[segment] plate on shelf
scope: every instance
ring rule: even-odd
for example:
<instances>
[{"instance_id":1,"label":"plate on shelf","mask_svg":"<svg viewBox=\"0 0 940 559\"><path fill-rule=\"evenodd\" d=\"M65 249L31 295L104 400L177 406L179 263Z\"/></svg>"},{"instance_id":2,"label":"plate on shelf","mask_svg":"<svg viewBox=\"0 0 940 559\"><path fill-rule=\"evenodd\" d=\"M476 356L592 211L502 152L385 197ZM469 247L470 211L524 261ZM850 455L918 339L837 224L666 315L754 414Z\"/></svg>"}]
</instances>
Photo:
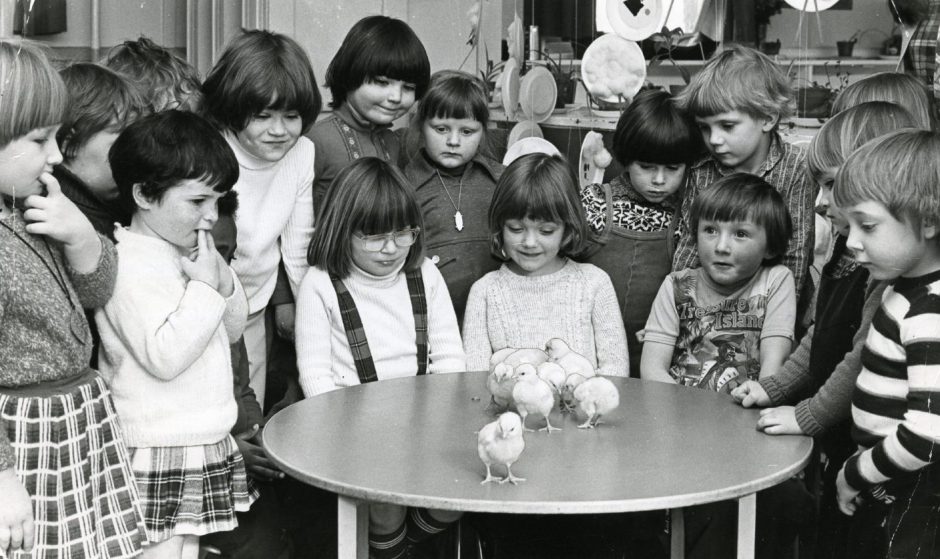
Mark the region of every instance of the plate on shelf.
<instances>
[{"instance_id":1,"label":"plate on shelf","mask_svg":"<svg viewBox=\"0 0 940 559\"><path fill-rule=\"evenodd\" d=\"M580 149L578 170L579 186L581 189L590 184L599 184L603 182L604 172L606 168L611 163L610 154L605 148L602 135L594 131L589 131L585 136ZM607 165L602 166L597 165L597 155L606 152Z\"/></svg>"},{"instance_id":2,"label":"plate on shelf","mask_svg":"<svg viewBox=\"0 0 940 559\"><path fill-rule=\"evenodd\" d=\"M544 134L538 124L532 121L522 121L518 123L511 129L507 139L507 146L511 146L523 138L531 138L529 137L543 138Z\"/></svg>"},{"instance_id":3,"label":"plate on shelf","mask_svg":"<svg viewBox=\"0 0 940 559\"><path fill-rule=\"evenodd\" d=\"M519 65L515 58L509 58L504 65L501 82L501 93L502 105L507 118L513 118L518 105L520 84L519 79Z\"/></svg>"},{"instance_id":4,"label":"plate on shelf","mask_svg":"<svg viewBox=\"0 0 940 559\"><path fill-rule=\"evenodd\" d=\"M534 136L523 138L509 145L506 153L502 161L503 166L507 166L513 161L521 156L533 153L542 153L550 155L560 155L559 150L552 144L543 138Z\"/></svg>"},{"instance_id":5,"label":"plate on shelf","mask_svg":"<svg viewBox=\"0 0 940 559\"><path fill-rule=\"evenodd\" d=\"M788 121L793 125L797 127L806 128L820 128L824 123L826 119L822 119L813 117L791 117Z\"/></svg>"},{"instance_id":6,"label":"plate on shelf","mask_svg":"<svg viewBox=\"0 0 940 559\"><path fill-rule=\"evenodd\" d=\"M666 16L664 9L665 1L625 2L618 0L606 0L606 13L609 24L616 34L625 39L636 41L641 41L658 32L662 29Z\"/></svg>"},{"instance_id":7,"label":"plate on shelf","mask_svg":"<svg viewBox=\"0 0 940 559\"><path fill-rule=\"evenodd\" d=\"M581 74L584 85L594 98L613 103L620 101L620 97L631 98L641 89L646 78L646 62L641 49L636 42L627 40L617 35L607 34L597 38L585 50L581 64Z\"/></svg>"},{"instance_id":8,"label":"plate on shelf","mask_svg":"<svg viewBox=\"0 0 940 559\"><path fill-rule=\"evenodd\" d=\"M537 122L543 122L553 114L557 99L557 85L553 76L549 70L543 66L536 66L522 77L519 92L519 102L523 113L527 119Z\"/></svg>"},{"instance_id":9,"label":"plate on shelf","mask_svg":"<svg viewBox=\"0 0 940 559\"><path fill-rule=\"evenodd\" d=\"M840 0L785 0L787 4L796 9L807 12L814 12L827 10L836 4Z\"/></svg>"}]
</instances>

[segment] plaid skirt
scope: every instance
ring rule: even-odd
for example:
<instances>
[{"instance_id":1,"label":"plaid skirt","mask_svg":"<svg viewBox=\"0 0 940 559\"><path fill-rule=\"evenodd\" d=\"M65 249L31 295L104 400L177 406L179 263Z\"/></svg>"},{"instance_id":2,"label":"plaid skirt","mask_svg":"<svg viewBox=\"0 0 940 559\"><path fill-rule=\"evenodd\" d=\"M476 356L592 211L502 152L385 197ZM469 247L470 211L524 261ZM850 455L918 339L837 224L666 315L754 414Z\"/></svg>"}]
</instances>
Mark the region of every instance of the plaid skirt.
<instances>
[{"instance_id":1,"label":"plaid skirt","mask_svg":"<svg viewBox=\"0 0 940 559\"><path fill-rule=\"evenodd\" d=\"M147 542L156 543L177 535L203 535L215 532L232 530L238 525L235 512L247 511L259 494L248 478L242 457L233 438L229 435L216 444L181 447L130 448L132 465L135 474L145 521Z\"/></svg>"},{"instance_id":2,"label":"plaid skirt","mask_svg":"<svg viewBox=\"0 0 940 559\"><path fill-rule=\"evenodd\" d=\"M104 559L130 557L139 555L144 535L144 526L127 450L108 389L94 371L90 370L54 390L40 390L33 394L19 389L0 390L0 424L11 442L15 456L15 472L31 497L35 527L35 546L31 554L16 551L10 558L99 558Z\"/></svg>"}]
</instances>

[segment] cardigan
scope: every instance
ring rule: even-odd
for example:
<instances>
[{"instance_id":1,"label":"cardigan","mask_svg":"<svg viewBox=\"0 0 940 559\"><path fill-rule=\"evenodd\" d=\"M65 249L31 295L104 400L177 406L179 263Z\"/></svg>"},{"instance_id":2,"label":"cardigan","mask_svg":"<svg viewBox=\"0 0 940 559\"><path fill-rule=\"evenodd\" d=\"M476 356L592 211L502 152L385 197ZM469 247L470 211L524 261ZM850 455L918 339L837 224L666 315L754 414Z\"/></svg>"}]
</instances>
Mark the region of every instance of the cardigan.
<instances>
[{"instance_id":1,"label":"cardigan","mask_svg":"<svg viewBox=\"0 0 940 559\"><path fill-rule=\"evenodd\" d=\"M595 265L579 263L569 259L559 271L543 276L522 276L511 271L505 264L495 271L487 274L472 286L468 300L463 330L469 370L487 370L492 353L505 348L543 348L551 338L561 338L571 349L587 358L600 374L612 376L629 376L629 364L626 336L613 285L608 275Z\"/></svg>"},{"instance_id":2,"label":"cardigan","mask_svg":"<svg viewBox=\"0 0 940 559\"><path fill-rule=\"evenodd\" d=\"M240 283L232 270L234 291L227 299L204 282L191 280L181 270L179 249L165 240L118 227L115 232L119 257L117 282L111 300L95 314L102 341L100 356L101 374L110 387L128 447L166 447L214 444L226 436L235 422L237 411L233 393L230 341L240 338L247 319L247 301Z\"/></svg>"},{"instance_id":3,"label":"cardigan","mask_svg":"<svg viewBox=\"0 0 940 559\"><path fill-rule=\"evenodd\" d=\"M25 232L26 223L19 211L0 214L0 324L0 387L19 387L64 379L81 374L87 370L92 348L90 333L83 314L79 312L83 343L72 329L70 321L73 310L69 300L89 309L103 305L112 294L117 269L116 252L112 243L100 235L102 250L96 267L91 273L79 274L69 266L56 243L44 242L44 237ZM13 451L6 434L5 422L0 418L0 471L13 466ZM33 247L50 264L65 272L65 293L51 272L29 247Z\"/></svg>"},{"instance_id":4,"label":"cardigan","mask_svg":"<svg viewBox=\"0 0 940 559\"><path fill-rule=\"evenodd\" d=\"M343 387L360 384L348 341L337 297L328 272L315 267L308 272L301 285L297 298L295 337L301 386L306 397ZM352 265L351 274L342 280L355 301L379 380L412 376L417 373L415 322L405 275L400 269L384 276L373 276ZM427 305L429 374L466 371L466 362L455 315L446 285L433 263L425 258L421 267Z\"/></svg>"},{"instance_id":5,"label":"cardigan","mask_svg":"<svg viewBox=\"0 0 940 559\"><path fill-rule=\"evenodd\" d=\"M233 188L238 193L239 207L235 217L237 232L237 248L231 264L243 286L249 302L249 312L254 313L266 307L276 286L278 263L282 260L292 289L295 293L308 267L306 253L313 232L314 212L312 197L314 146L308 139L301 137L282 159L274 163L261 160L246 152L232 133L226 133L225 137L239 162L239 177Z\"/></svg>"}]
</instances>

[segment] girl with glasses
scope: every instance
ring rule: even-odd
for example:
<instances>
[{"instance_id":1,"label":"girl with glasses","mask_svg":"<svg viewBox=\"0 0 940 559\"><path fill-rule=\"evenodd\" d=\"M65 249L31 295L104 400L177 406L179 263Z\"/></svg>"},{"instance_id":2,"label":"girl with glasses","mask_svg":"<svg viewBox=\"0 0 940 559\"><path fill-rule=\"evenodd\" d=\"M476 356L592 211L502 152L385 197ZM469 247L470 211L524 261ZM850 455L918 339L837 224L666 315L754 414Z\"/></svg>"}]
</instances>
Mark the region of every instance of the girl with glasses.
<instances>
[{"instance_id":1,"label":"girl with glasses","mask_svg":"<svg viewBox=\"0 0 940 559\"><path fill-rule=\"evenodd\" d=\"M295 337L301 386L306 397L361 383L423 374L462 372L467 369L456 318L447 287L434 264L424 257L423 219L412 190L401 172L382 159L365 157L341 170L326 192L307 255L310 268L298 291ZM444 530L460 513L375 504L370 507L370 557L398 557L408 545Z\"/></svg>"}]
</instances>

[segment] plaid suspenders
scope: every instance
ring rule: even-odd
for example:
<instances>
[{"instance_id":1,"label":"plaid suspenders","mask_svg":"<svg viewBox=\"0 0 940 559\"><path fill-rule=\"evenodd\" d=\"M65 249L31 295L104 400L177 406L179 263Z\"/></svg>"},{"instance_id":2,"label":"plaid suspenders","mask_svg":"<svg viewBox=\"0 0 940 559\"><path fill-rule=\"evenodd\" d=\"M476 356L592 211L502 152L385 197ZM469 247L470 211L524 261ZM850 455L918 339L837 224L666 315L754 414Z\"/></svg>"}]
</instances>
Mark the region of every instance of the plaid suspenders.
<instances>
[{"instance_id":1,"label":"plaid suspenders","mask_svg":"<svg viewBox=\"0 0 940 559\"><path fill-rule=\"evenodd\" d=\"M331 280L337 295L343 323L360 383L378 381L375 367L358 310L351 294L340 279L331 275ZM423 375L427 372L428 350L428 330L427 307L422 274L420 269L405 274L414 317L417 349L417 375Z\"/></svg>"}]
</instances>

